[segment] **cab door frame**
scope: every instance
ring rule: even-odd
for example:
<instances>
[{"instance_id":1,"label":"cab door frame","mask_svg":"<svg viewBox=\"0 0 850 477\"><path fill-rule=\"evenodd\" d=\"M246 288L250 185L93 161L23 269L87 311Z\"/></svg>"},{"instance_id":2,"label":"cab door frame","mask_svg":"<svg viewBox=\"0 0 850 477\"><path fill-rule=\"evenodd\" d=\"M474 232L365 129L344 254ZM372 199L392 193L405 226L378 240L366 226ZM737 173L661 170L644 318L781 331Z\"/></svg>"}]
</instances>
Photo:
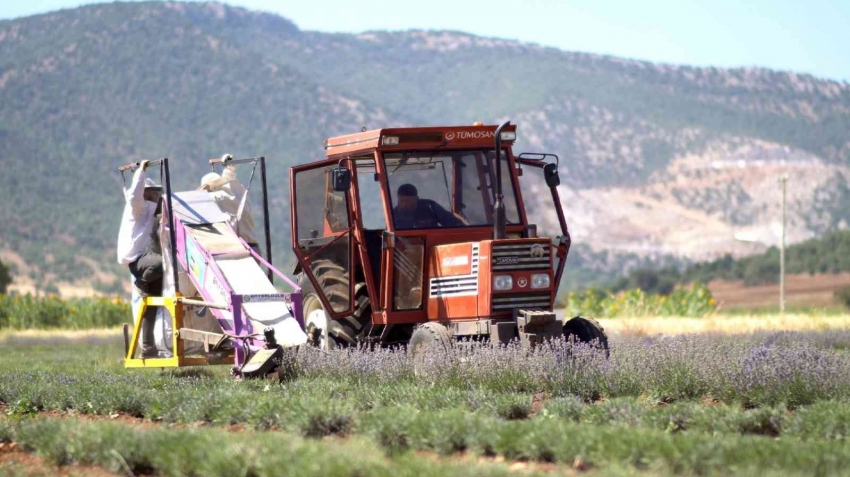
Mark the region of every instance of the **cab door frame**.
<instances>
[{"instance_id":1,"label":"cab door frame","mask_svg":"<svg viewBox=\"0 0 850 477\"><path fill-rule=\"evenodd\" d=\"M355 273L355 258L354 247L356 239L355 232L357 227L352 215L352 187L344 195L346 202L346 214L348 228L342 231L332 232L329 237L315 238L317 240L330 240L309 253L305 253L299 238L298 199L298 174L324 168L328 171L339 163L338 159L328 159L290 168L290 204L291 246L300 267L313 286L328 316L333 319L338 319L351 315L354 309ZM330 302L325 291L321 285L310 267L311 259L346 236L348 237L348 304L345 310L335 311ZM325 198L326 200L330 185L326 172L325 183ZM327 212L326 205L322 203L322 208Z\"/></svg>"},{"instance_id":2,"label":"cab door frame","mask_svg":"<svg viewBox=\"0 0 850 477\"><path fill-rule=\"evenodd\" d=\"M379 287L376 286L377 280L374 276L371 262L376 257L370 257L367 244L366 231L363 221L364 206L361 202L361 188L359 182L360 178L357 169L357 165L371 161L375 169L374 173L378 178L381 200L381 207L385 226L384 233L388 232L390 226L387 220L388 216L385 197L386 189L384 182L385 174L380 157L375 150L369 153L347 156L342 160L347 160L352 173L349 202L350 206L351 220L354 227L354 236L356 240L360 262L360 267L370 300L373 316L369 318L375 323L375 316L381 312L384 308ZM384 254L382 249L381 257L377 257L379 270L383 269Z\"/></svg>"}]
</instances>

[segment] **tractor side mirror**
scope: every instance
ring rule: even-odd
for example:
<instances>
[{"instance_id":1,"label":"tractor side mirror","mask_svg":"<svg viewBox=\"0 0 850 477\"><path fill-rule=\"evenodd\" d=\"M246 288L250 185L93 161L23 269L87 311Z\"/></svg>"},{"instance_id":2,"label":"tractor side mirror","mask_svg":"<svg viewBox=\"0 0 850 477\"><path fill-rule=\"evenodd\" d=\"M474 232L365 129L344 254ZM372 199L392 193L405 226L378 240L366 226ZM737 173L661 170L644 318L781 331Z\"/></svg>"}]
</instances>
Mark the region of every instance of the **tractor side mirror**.
<instances>
[{"instance_id":1,"label":"tractor side mirror","mask_svg":"<svg viewBox=\"0 0 850 477\"><path fill-rule=\"evenodd\" d=\"M345 192L349 190L351 182L351 173L350 169L339 167L332 170L332 174L333 190L337 192Z\"/></svg>"},{"instance_id":2,"label":"tractor side mirror","mask_svg":"<svg viewBox=\"0 0 850 477\"><path fill-rule=\"evenodd\" d=\"M550 188L554 188L560 185L560 181L557 164L555 163L547 163L543 168L544 177L548 187Z\"/></svg>"}]
</instances>

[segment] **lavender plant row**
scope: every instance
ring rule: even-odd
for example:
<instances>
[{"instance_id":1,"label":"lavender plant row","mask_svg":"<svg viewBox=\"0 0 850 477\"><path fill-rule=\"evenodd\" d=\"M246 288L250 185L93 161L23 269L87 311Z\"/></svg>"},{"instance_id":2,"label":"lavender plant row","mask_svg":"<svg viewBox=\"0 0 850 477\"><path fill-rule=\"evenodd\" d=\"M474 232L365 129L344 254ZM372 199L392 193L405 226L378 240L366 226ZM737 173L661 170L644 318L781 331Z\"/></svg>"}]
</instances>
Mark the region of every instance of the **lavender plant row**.
<instances>
[{"instance_id":1,"label":"lavender plant row","mask_svg":"<svg viewBox=\"0 0 850 477\"><path fill-rule=\"evenodd\" d=\"M563 342L540 348L464 343L415 363L405 350L355 350L297 353L288 380L281 384L230 379L225 368L167 371L129 371L122 368L120 343L96 343L0 342L0 407L11 420L0 417L0 440L12 439L40 452L58 452L61 460L69 448L58 445L91 436L95 451L99 442L109 442L125 461L132 462L138 439L150 446L141 460L159 474L169 467L152 465L177 442L188 442L201 434L242 450L243 440L205 426L184 436L165 426L150 434L136 435L120 443L112 438L133 431L109 426L47 423L30 426L26 418L48 410L107 415L117 412L155 421L222 426L241 424L258 431L279 430L284 434L258 432L251 442L344 435L366 440L395 460L407 450L428 450L443 454L498 455L510 459L571 463L578 458L603 472L614 469L661 469L671 473L727 474L744 469L754 476L769 471L806 473L810 468L831 471L850 468L850 399L847 354L850 332L830 333L780 333L739 336L687 336L663 338L614 338L610 358L595 348ZM202 455L205 437L185 453ZM81 449L75 460L85 462L90 451ZM115 465L108 456L92 462Z\"/></svg>"},{"instance_id":2,"label":"lavender plant row","mask_svg":"<svg viewBox=\"0 0 850 477\"><path fill-rule=\"evenodd\" d=\"M642 428L579 425L562 421L531 421L492 426L473 415L455 414L448 420L424 424L416 413L396 413L376 424L374 439L306 440L281 432L251 432L231 433L216 429L168 428L142 429L128 424L47 419L8 421L0 418L0 442L18 442L26 451L38 453L59 465L77 463L102 465L111 471L134 475L211 476L253 475L387 476L508 475L508 468L465 461L439 460L407 452L382 452L393 446L405 446L452 455L463 450L473 455L499 455L511 460L572 464L579 461L599 475L845 475L850 461L850 450L844 442L832 440L779 440L748 436L724 436L721 440L710 434L667 432Z\"/></svg>"},{"instance_id":3,"label":"lavender plant row","mask_svg":"<svg viewBox=\"0 0 850 477\"><path fill-rule=\"evenodd\" d=\"M610 358L593 345L561 341L531 349L520 344L461 343L450 350L432 349L418 365L418 379L430 383L505 392L548 392L555 396L577 396L586 400L620 396L644 396L665 402L706 397L726 402L741 402L747 407L782 404L792 408L822 399L850 397L850 355L843 350L850 341L850 332L823 333L767 333L737 337L702 335L685 335L669 337L612 339ZM348 380L370 380L376 382L393 382L412 378L412 356L403 349L370 351L362 349L327 353L299 353L297 371L304 375L331 375Z\"/></svg>"},{"instance_id":4,"label":"lavender plant row","mask_svg":"<svg viewBox=\"0 0 850 477\"><path fill-rule=\"evenodd\" d=\"M503 346L463 342L448 352L438 350L419 363L419 375L414 375L411 357L405 350L344 350L327 353L298 352L294 376L275 392L291 397L310 391L303 399L339 401L340 395L356 395L361 404L389 399L395 404L412 404L423 407L448 406L460 401L492 403L505 396L519 395L526 399L538 392L553 398L574 396L585 402L629 396L664 402L705 398L752 408L767 405L794 408L826 399L850 398L850 332L778 333L730 337L702 335L654 338L612 338L610 359L594 347L562 342L530 350L518 344ZM22 400L24 408L53 408L105 413L115 410L152 417L170 415L199 405L196 400L214 402L217 394L240 395L240 399L264 401L257 393L265 389L267 382L236 382L226 376L226 369L214 368L165 374L124 370L120 363L120 345L88 344L39 347L30 341L24 346L3 344L0 353L0 402L10 406Z\"/></svg>"}]
</instances>

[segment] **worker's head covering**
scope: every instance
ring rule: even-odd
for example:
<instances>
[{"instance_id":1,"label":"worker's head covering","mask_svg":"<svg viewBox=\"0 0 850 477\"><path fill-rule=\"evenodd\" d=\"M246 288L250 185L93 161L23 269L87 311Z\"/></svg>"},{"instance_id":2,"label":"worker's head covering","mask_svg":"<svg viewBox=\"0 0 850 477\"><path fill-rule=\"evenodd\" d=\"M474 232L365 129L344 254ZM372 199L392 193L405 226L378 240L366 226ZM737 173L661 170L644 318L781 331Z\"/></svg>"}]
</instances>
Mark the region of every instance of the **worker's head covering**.
<instances>
[{"instance_id":1,"label":"worker's head covering","mask_svg":"<svg viewBox=\"0 0 850 477\"><path fill-rule=\"evenodd\" d=\"M400 196L418 197L418 193L417 188L413 185L408 183L402 185L398 188L397 195Z\"/></svg>"},{"instance_id":2,"label":"worker's head covering","mask_svg":"<svg viewBox=\"0 0 850 477\"><path fill-rule=\"evenodd\" d=\"M162 186L157 184L150 178L145 178L145 189L156 190L162 190Z\"/></svg>"},{"instance_id":3,"label":"worker's head covering","mask_svg":"<svg viewBox=\"0 0 850 477\"><path fill-rule=\"evenodd\" d=\"M200 186L201 184L202 188L204 185L211 184L211 186L215 186L219 182L221 182L221 177L218 173L214 172L209 172L202 177Z\"/></svg>"}]
</instances>

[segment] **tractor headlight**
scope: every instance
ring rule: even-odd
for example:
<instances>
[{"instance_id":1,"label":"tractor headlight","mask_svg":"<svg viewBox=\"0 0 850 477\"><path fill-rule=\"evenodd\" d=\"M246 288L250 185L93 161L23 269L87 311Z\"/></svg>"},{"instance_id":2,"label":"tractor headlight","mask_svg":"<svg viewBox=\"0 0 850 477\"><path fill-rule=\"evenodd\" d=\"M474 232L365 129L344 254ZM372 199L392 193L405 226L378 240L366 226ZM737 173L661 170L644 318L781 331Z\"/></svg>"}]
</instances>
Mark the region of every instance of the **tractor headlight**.
<instances>
[{"instance_id":1,"label":"tractor headlight","mask_svg":"<svg viewBox=\"0 0 850 477\"><path fill-rule=\"evenodd\" d=\"M550 279L549 274L533 274L531 278L531 288L535 289L548 288L550 285Z\"/></svg>"},{"instance_id":2,"label":"tractor headlight","mask_svg":"<svg viewBox=\"0 0 850 477\"><path fill-rule=\"evenodd\" d=\"M513 288L513 280L511 276L507 275L498 275L494 277L493 286L494 290L501 291L509 290Z\"/></svg>"}]
</instances>

